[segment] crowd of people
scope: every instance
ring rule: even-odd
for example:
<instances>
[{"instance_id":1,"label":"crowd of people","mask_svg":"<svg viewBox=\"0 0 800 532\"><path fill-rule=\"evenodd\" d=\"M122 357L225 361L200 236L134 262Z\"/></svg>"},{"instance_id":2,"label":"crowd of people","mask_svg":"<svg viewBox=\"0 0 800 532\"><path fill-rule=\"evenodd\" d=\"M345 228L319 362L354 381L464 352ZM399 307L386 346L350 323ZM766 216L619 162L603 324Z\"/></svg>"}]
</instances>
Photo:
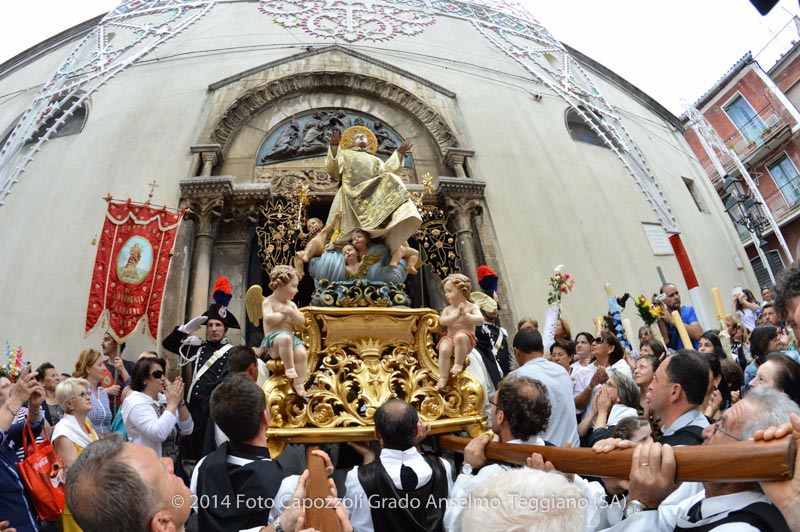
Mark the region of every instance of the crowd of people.
<instances>
[{"instance_id":1,"label":"crowd of people","mask_svg":"<svg viewBox=\"0 0 800 532\"><path fill-rule=\"evenodd\" d=\"M484 385L490 434L472 439L462 454L439 453L428 436L429 428L410 404L393 398L375 412L375 443L331 445L316 453L334 477L327 502L343 530L374 531L647 530L800 530L800 462L793 479L761 482L676 482L673 446L712 446L755 438L768 440L788 435L800 440L800 360L796 347L800 324L800 268L788 271L775 290L765 288L759 303L750 290L737 290L723 330L703 330L692 307L683 305L677 286L666 283L653 300L662 306L657 326L641 328L629 352L612 329L573 333L569 322L560 316L548 352L535 317L523 317L512 339L499 323L497 302L480 291L470 296L481 315L466 368ZM153 351L140 354L135 361L122 358L125 346L106 333L100 351L84 349L67 375L49 363L26 367L13 385L8 375L0 374L0 530L84 530L88 532L113 530L288 531L305 529L305 496L309 476L302 447L291 444L279 458L270 458L265 433L271 418L261 386L267 377L259 349L229 344L226 332L239 324L231 312L216 302L205 314L176 328L162 344L193 370L191 383L170 375L170 363ZM490 442L593 449L599 462L616 449L634 448L628 480L561 474L536 452L524 467L487 460L486 449ZM56 523L39 520L16 466L25 457L22 434L28 424L39 443L49 437L66 470L66 504ZM679 311L692 345L684 345L670 312ZM205 340L192 336L204 324L208 332Z\"/></svg>"}]
</instances>

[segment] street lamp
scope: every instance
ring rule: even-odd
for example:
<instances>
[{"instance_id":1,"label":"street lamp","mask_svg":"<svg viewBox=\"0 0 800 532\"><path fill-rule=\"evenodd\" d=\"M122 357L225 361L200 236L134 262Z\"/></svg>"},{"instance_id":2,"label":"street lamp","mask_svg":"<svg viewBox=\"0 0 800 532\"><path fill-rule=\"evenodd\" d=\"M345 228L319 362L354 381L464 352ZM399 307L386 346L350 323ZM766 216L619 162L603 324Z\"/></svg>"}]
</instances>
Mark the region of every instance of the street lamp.
<instances>
[{"instance_id":1,"label":"street lamp","mask_svg":"<svg viewBox=\"0 0 800 532\"><path fill-rule=\"evenodd\" d=\"M744 191L741 179L733 178L726 174L723 179L723 190L731 194L725 203L725 208L733 221L747 229L756 245L763 251L763 260L773 284L775 283L775 276L768 258L768 244L762 232L770 223L762 210L762 204Z\"/></svg>"}]
</instances>

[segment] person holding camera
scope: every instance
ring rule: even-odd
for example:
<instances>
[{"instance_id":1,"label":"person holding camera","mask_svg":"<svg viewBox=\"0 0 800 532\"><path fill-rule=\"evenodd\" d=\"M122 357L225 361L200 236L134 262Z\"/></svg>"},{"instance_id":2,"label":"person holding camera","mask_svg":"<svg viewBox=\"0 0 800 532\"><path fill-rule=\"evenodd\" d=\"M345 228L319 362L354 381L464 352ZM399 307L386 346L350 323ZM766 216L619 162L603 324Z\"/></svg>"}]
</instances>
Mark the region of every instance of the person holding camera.
<instances>
[{"instance_id":1,"label":"person holding camera","mask_svg":"<svg viewBox=\"0 0 800 532\"><path fill-rule=\"evenodd\" d=\"M736 286L733 290L733 310L732 314L736 316L739 320L750 332L754 329L760 306L751 290L742 288L741 286Z\"/></svg>"},{"instance_id":2,"label":"person holding camera","mask_svg":"<svg viewBox=\"0 0 800 532\"><path fill-rule=\"evenodd\" d=\"M681 306L681 299L677 287L671 283L666 283L661 288L656 300L661 303L661 315L658 321L659 328L668 348L674 351L682 349L698 349L700 337L703 331L693 307L689 306ZM671 313L678 311L693 345L684 347Z\"/></svg>"}]
</instances>

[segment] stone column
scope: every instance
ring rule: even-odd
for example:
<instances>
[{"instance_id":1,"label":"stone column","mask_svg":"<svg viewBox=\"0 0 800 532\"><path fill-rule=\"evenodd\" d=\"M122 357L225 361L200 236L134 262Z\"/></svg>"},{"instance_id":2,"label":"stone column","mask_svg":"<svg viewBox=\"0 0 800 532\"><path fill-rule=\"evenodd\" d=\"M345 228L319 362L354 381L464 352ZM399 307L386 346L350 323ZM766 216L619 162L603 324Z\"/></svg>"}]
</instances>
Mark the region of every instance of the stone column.
<instances>
[{"instance_id":1,"label":"stone column","mask_svg":"<svg viewBox=\"0 0 800 532\"><path fill-rule=\"evenodd\" d=\"M194 247L191 259L192 271L190 289L190 296L189 316L194 317L200 315L208 308L212 255L213 247L219 222L226 196L230 196L232 189L232 178L228 176L211 176L207 177L181 179L180 183L182 194L189 206L189 215L195 222L196 226Z\"/></svg>"},{"instance_id":2,"label":"stone column","mask_svg":"<svg viewBox=\"0 0 800 532\"><path fill-rule=\"evenodd\" d=\"M194 317L200 315L207 309L209 302L209 290L211 270L211 257L219 219L224 201L221 197L193 203L191 208L195 215L197 226L192 264L193 279L190 292L191 296L191 306L189 316Z\"/></svg>"},{"instance_id":3,"label":"stone column","mask_svg":"<svg viewBox=\"0 0 800 532\"><path fill-rule=\"evenodd\" d=\"M448 147L445 152L444 162L446 165L454 170L456 177L461 178L466 178L468 177L465 171L464 165L467 157L474 156L474 151L464 149Z\"/></svg>"},{"instance_id":4,"label":"stone column","mask_svg":"<svg viewBox=\"0 0 800 532\"><path fill-rule=\"evenodd\" d=\"M200 155L201 160L200 177L206 177L211 176L214 166L222 161L222 155L221 146L218 144L204 144L190 147L191 152Z\"/></svg>"},{"instance_id":5,"label":"stone column","mask_svg":"<svg viewBox=\"0 0 800 532\"><path fill-rule=\"evenodd\" d=\"M476 199L452 198L447 197L446 204L450 211L451 218L453 221L462 261L463 273L469 277L472 282L473 290L477 290L478 284L477 271L478 265L479 267L472 229L471 219L475 216L479 216L482 212L482 207L480 201Z\"/></svg>"}]
</instances>

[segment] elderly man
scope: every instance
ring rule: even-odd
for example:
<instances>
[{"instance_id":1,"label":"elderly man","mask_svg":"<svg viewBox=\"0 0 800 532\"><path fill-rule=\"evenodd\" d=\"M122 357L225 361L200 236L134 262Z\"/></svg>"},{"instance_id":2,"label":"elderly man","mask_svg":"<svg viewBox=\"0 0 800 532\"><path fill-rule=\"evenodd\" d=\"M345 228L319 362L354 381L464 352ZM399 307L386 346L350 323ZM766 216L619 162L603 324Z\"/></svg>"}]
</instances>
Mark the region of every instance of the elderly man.
<instances>
[{"instance_id":1,"label":"elderly man","mask_svg":"<svg viewBox=\"0 0 800 532\"><path fill-rule=\"evenodd\" d=\"M228 374L227 354L234 346L228 342L227 333L229 328L239 329L239 324L235 317L226 307L231 295L226 293L228 299L218 296L219 290L215 290L215 298L225 303L216 302L203 314L178 327L163 340L162 344L165 349L180 355L182 362L192 366L192 379L186 389L186 401L194 423L194 430L191 437L191 458L198 459L203 456L205 435L209 414L209 399L213 390ZM207 340L203 341L192 335L205 323ZM219 279L215 285L221 284Z\"/></svg>"},{"instance_id":2,"label":"elderly man","mask_svg":"<svg viewBox=\"0 0 800 532\"><path fill-rule=\"evenodd\" d=\"M383 404L375 414L375 434L382 447L379 457L373 461L366 455L364 464L348 472L346 479L346 493L343 504L349 511L354 528L360 531L399 532L434 532L442 530L445 506L452 482L452 476L449 463L442 459L419 453L414 445L424 436L425 428L420 424L417 412L410 404L394 399Z\"/></svg>"},{"instance_id":3,"label":"elderly man","mask_svg":"<svg viewBox=\"0 0 800 532\"><path fill-rule=\"evenodd\" d=\"M733 530L740 532L767 530L790 530L784 518L768 497L758 489L758 484L750 482L706 483L684 483L677 489L674 481L676 468L673 450L669 445L647 443L636 447L632 458L628 501L625 511L626 518L607 531L640 530L676 531L693 530L713 531ZM799 407L784 394L773 389L761 387L750 391L747 396L725 412L716 423L703 430L704 445L719 445L752 438L757 431L785 422L792 414L800 414ZM632 446L630 441L620 446Z\"/></svg>"},{"instance_id":4,"label":"elderly man","mask_svg":"<svg viewBox=\"0 0 800 532\"><path fill-rule=\"evenodd\" d=\"M682 351L677 354L668 357L659 365L648 390L651 411L661 419L663 436L660 441L671 445L697 445L703 442L702 432L709 422L699 409L705 397L709 382L709 364L695 351Z\"/></svg>"},{"instance_id":5,"label":"elderly man","mask_svg":"<svg viewBox=\"0 0 800 532\"><path fill-rule=\"evenodd\" d=\"M366 128L355 126L345 131L344 137L336 130L332 131L326 162L328 172L333 178L341 181L341 186L335 196L326 226L334 222L334 217L337 212L343 213L338 228L338 242L343 243L349 240L354 229L366 230L372 238L382 238L392 255L413 235L423 221L401 179L395 173L401 166L402 158L413 146L405 140L385 163L371 153L378 149L374 135ZM353 133L352 146L339 146L341 140L348 138Z\"/></svg>"},{"instance_id":6,"label":"elderly man","mask_svg":"<svg viewBox=\"0 0 800 532\"><path fill-rule=\"evenodd\" d=\"M668 283L661 286L660 293L665 297L663 304L660 317L658 323L662 336L665 338L667 347L676 351L682 349L697 349L699 346L699 339L703 332L695 311L692 306L681 306L681 298L677 288L673 283ZM671 313L678 310L681 320L685 325L687 332L692 344L691 346L684 346Z\"/></svg>"},{"instance_id":7,"label":"elderly man","mask_svg":"<svg viewBox=\"0 0 800 532\"><path fill-rule=\"evenodd\" d=\"M173 474L172 461L168 458L159 458L151 449L123 441L119 434L114 433L87 446L67 474L66 492L67 502L76 521L84 532L133 531L182 532L191 510L192 494L180 478ZM273 524L254 529L260 532L291 532L304 528L303 507L306 482L310 474L306 471L300 478L296 489L278 527ZM344 532L353 532L344 510L340 505L335 510ZM313 528L301 532L314 532Z\"/></svg>"}]
</instances>

